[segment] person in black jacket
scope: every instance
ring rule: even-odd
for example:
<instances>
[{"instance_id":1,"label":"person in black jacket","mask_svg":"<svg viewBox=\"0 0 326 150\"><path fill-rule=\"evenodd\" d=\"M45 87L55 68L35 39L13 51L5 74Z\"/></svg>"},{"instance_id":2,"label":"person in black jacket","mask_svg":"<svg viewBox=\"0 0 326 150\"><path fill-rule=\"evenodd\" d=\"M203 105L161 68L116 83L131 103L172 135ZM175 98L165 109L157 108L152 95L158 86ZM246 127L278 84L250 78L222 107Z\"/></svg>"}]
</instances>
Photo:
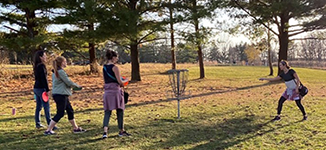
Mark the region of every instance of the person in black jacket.
<instances>
[{"instance_id":1,"label":"person in black jacket","mask_svg":"<svg viewBox=\"0 0 326 150\"><path fill-rule=\"evenodd\" d=\"M35 51L33 63L34 61L33 68L35 81L33 90L35 95L36 100L36 104L35 117L36 128L41 128L45 127L41 124L40 117L41 116L40 112L43 106L46 119L48 126L51 120L50 115L50 108L49 101L45 102L42 97L43 92L46 92L48 95L49 90L47 76L47 70L45 64L44 64L47 60L47 56L45 52L41 50L40 50L36 52Z\"/></svg>"}]
</instances>

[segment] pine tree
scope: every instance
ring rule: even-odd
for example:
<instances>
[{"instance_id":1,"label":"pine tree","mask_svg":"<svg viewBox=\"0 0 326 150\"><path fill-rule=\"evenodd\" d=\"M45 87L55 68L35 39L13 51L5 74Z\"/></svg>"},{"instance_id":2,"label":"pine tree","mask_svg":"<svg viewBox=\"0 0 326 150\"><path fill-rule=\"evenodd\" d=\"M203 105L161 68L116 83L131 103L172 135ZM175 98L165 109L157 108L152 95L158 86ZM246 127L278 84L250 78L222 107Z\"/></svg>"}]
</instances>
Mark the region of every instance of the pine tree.
<instances>
[{"instance_id":1,"label":"pine tree","mask_svg":"<svg viewBox=\"0 0 326 150\"><path fill-rule=\"evenodd\" d=\"M210 29L205 27L202 25L200 25L200 21L205 18L205 19L209 19L213 17L213 13L216 8L218 8L219 1L194 0L184 1L181 0L176 2L177 5L179 2L180 11L183 15L182 16L182 21L185 23L191 24L193 29L195 29L193 31L189 30L186 30L180 34L185 37L185 40L190 42L194 44L196 46L198 55L198 59L200 70L200 78L204 78L205 76L203 58L202 45L206 42L209 37L210 33Z\"/></svg>"},{"instance_id":2,"label":"pine tree","mask_svg":"<svg viewBox=\"0 0 326 150\"><path fill-rule=\"evenodd\" d=\"M96 45L100 43L105 41L105 35L103 35L102 31L97 30L96 25L100 23L104 19L111 17L110 12L106 10L111 6L104 0L79 0L77 1L65 0L61 1L65 14L64 16L59 16L54 19L56 24L69 24L72 29L66 29L63 33L63 39L59 40L61 44L70 45L70 48L74 47L77 49L83 49L87 48L89 54L90 70L93 74L94 73L98 72L98 65L96 55ZM115 29L109 28L105 33L112 33L110 32Z\"/></svg>"},{"instance_id":3,"label":"pine tree","mask_svg":"<svg viewBox=\"0 0 326 150\"><path fill-rule=\"evenodd\" d=\"M37 50L44 49L44 45L45 46L50 43L54 36L54 34L46 31L46 29L52 22L50 17L53 9L60 7L55 1L33 0L26 1L16 0L1 0L0 5L4 11L0 11L0 22L5 29L6 29L1 37L0 44L10 51L14 51L18 53L21 59L31 58L32 54Z\"/></svg>"},{"instance_id":4,"label":"pine tree","mask_svg":"<svg viewBox=\"0 0 326 150\"><path fill-rule=\"evenodd\" d=\"M110 28L115 30L114 36L108 37L113 42L124 46L130 50L131 58L131 80L136 81L141 81L139 61L139 45L159 39L156 32L164 31L163 26L169 22L162 19L157 19L158 14L163 7L163 2L159 0L146 1L144 0L127 0L125 1L117 0L110 1L110 6L112 6L111 12L113 17L104 19L98 28L105 33L105 29L110 29Z\"/></svg>"}]
</instances>

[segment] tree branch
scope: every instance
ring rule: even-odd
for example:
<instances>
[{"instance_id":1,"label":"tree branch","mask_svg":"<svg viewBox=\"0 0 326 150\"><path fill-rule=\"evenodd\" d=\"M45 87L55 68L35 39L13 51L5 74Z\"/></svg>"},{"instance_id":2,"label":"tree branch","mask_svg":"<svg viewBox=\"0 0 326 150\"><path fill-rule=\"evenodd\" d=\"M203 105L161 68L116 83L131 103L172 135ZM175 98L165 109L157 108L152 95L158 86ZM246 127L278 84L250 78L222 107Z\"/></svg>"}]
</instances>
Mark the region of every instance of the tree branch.
<instances>
[{"instance_id":1,"label":"tree branch","mask_svg":"<svg viewBox=\"0 0 326 150\"><path fill-rule=\"evenodd\" d=\"M292 34L289 34L289 37L294 36L300 34L307 31L303 30Z\"/></svg>"},{"instance_id":2,"label":"tree branch","mask_svg":"<svg viewBox=\"0 0 326 150\"><path fill-rule=\"evenodd\" d=\"M131 39L132 38L127 35L129 34L123 34L121 35L127 39Z\"/></svg>"},{"instance_id":3,"label":"tree branch","mask_svg":"<svg viewBox=\"0 0 326 150\"><path fill-rule=\"evenodd\" d=\"M153 31L144 36L139 40L137 44L138 44L143 40L150 35L155 32L154 29Z\"/></svg>"},{"instance_id":4,"label":"tree branch","mask_svg":"<svg viewBox=\"0 0 326 150\"><path fill-rule=\"evenodd\" d=\"M300 24L295 24L297 25L293 25L289 26L289 28L298 27L302 27L304 25Z\"/></svg>"},{"instance_id":5,"label":"tree branch","mask_svg":"<svg viewBox=\"0 0 326 150\"><path fill-rule=\"evenodd\" d=\"M237 2L237 0L233 0L237 6L238 6L250 16L256 21L263 25L263 26L269 30L276 35L279 35L277 33L264 23L259 20L261 19L259 19L254 16L248 11Z\"/></svg>"},{"instance_id":6,"label":"tree branch","mask_svg":"<svg viewBox=\"0 0 326 150\"><path fill-rule=\"evenodd\" d=\"M17 24L20 26L26 27L27 29L27 25L21 22L19 22L16 20L2 16L0 16L0 19L4 19L3 20Z\"/></svg>"},{"instance_id":7,"label":"tree branch","mask_svg":"<svg viewBox=\"0 0 326 150\"><path fill-rule=\"evenodd\" d=\"M5 27L16 32L20 34L27 35L26 33L20 31L5 25L3 26Z\"/></svg>"},{"instance_id":8,"label":"tree branch","mask_svg":"<svg viewBox=\"0 0 326 150\"><path fill-rule=\"evenodd\" d=\"M156 10L157 9L161 8L161 6L158 6L154 7L149 7L142 11L140 11L140 15L141 15L147 12L148 11Z\"/></svg>"},{"instance_id":9,"label":"tree branch","mask_svg":"<svg viewBox=\"0 0 326 150\"><path fill-rule=\"evenodd\" d=\"M259 3L263 4L263 5L268 7L268 5L267 4L260 0L258 0Z\"/></svg>"},{"instance_id":10,"label":"tree branch","mask_svg":"<svg viewBox=\"0 0 326 150\"><path fill-rule=\"evenodd\" d=\"M298 40L326 40L326 38L320 38L311 37L307 38L297 38L291 39L291 41Z\"/></svg>"},{"instance_id":11,"label":"tree branch","mask_svg":"<svg viewBox=\"0 0 326 150\"><path fill-rule=\"evenodd\" d=\"M76 53L77 53L82 57L85 59L89 59L87 57L80 52L73 48L72 50Z\"/></svg>"},{"instance_id":12,"label":"tree branch","mask_svg":"<svg viewBox=\"0 0 326 150\"><path fill-rule=\"evenodd\" d=\"M119 42L114 40L109 40L112 42L116 44L126 48L129 49L130 49L130 47L120 44Z\"/></svg>"},{"instance_id":13,"label":"tree branch","mask_svg":"<svg viewBox=\"0 0 326 150\"><path fill-rule=\"evenodd\" d=\"M296 29L294 30L288 30L288 32L299 32L300 30L300 32L305 30L303 29Z\"/></svg>"},{"instance_id":14,"label":"tree branch","mask_svg":"<svg viewBox=\"0 0 326 150\"><path fill-rule=\"evenodd\" d=\"M272 19L277 26L279 28L280 28L280 24L278 20L276 15L273 13L274 20Z\"/></svg>"},{"instance_id":15,"label":"tree branch","mask_svg":"<svg viewBox=\"0 0 326 150\"><path fill-rule=\"evenodd\" d=\"M145 43L158 40L166 39L168 38L153 38L155 39L147 40L142 41L144 42L139 42L139 44Z\"/></svg>"},{"instance_id":16,"label":"tree branch","mask_svg":"<svg viewBox=\"0 0 326 150\"><path fill-rule=\"evenodd\" d=\"M69 13L64 12L60 13L62 12L55 12L51 10L46 10L46 12L49 12L56 15L68 15Z\"/></svg>"}]
</instances>

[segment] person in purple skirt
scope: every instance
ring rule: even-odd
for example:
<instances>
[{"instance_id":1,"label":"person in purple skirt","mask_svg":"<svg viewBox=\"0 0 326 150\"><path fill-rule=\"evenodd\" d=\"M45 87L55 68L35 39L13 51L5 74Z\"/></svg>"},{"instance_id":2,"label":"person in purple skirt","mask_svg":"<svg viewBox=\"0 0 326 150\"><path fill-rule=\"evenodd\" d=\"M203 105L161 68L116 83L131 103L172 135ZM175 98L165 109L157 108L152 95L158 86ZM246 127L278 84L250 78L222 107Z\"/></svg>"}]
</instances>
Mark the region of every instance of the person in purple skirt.
<instances>
[{"instance_id":1,"label":"person in purple skirt","mask_svg":"<svg viewBox=\"0 0 326 150\"><path fill-rule=\"evenodd\" d=\"M258 80L262 80L275 81L283 79L285 82L286 87L287 87L285 91L280 98L278 103L277 114L274 119L271 120L273 121L277 121L281 119L281 114L283 103L287 100L293 100L297 103L296 104L301 111L303 116L303 121L308 119L304 108L301 102L302 98L303 98L299 93L299 87L301 82L296 72L292 69L290 69L290 67L287 61L283 60L281 60L279 64L279 68L283 71L281 74L274 78L261 78Z\"/></svg>"},{"instance_id":2,"label":"person in purple skirt","mask_svg":"<svg viewBox=\"0 0 326 150\"><path fill-rule=\"evenodd\" d=\"M103 66L103 74L105 85L104 83L104 88L103 103L105 114L104 113L103 125L104 131L103 135L103 139L107 138L108 129L110 117L112 112L112 110L116 110L117 114L118 127L120 131L119 131L118 135L121 136L130 136L130 134L125 131L123 121L125 106L124 100L123 91L122 87L125 85L123 84L129 80L122 80L121 81L119 68L115 64L118 60L118 56L116 52L109 50L107 50L106 54L107 62L108 63Z\"/></svg>"}]
</instances>

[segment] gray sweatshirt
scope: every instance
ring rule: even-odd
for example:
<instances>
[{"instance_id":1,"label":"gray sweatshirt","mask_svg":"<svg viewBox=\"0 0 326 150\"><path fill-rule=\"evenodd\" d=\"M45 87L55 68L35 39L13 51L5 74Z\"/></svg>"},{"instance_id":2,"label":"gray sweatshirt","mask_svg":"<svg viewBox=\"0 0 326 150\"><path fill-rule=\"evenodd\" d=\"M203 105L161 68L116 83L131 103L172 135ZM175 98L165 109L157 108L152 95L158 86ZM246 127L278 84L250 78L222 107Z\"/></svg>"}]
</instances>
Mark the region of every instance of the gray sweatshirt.
<instances>
[{"instance_id":1,"label":"gray sweatshirt","mask_svg":"<svg viewBox=\"0 0 326 150\"><path fill-rule=\"evenodd\" d=\"M68 95L72 95L72 93L71 88L76 87L80 87L79 85L71 81L66 73L63 69L59 69L61 70L58 70L59 77L57 78L53 72L52 77L52 94Z\"/></svg>"}]
</instances>

